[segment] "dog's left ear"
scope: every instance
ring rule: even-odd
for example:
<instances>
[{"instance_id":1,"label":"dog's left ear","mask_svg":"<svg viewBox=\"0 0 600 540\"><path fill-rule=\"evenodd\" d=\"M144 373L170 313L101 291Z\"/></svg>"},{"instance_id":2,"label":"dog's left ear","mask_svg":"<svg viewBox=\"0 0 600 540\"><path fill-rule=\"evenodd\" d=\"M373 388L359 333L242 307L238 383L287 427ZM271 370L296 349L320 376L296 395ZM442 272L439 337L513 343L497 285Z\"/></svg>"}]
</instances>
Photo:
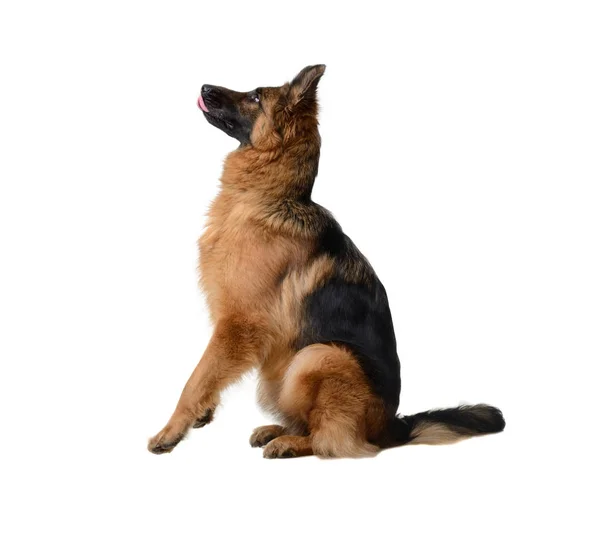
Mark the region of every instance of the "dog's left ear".
<instances>
[{"instance_id":1,"label":"dog's left ear","mask_svg":"<svg viewBox=\"0 0 600 540\"><path fill-rule=\"evenodd\" d=\"M290 99L292 106L304 101L316 101L316 92L318 83L325 71L326 67L325 65L321 64L319 65L308 66L301 70L292 81L290 85Z\"/></svg>"}]
</instances>

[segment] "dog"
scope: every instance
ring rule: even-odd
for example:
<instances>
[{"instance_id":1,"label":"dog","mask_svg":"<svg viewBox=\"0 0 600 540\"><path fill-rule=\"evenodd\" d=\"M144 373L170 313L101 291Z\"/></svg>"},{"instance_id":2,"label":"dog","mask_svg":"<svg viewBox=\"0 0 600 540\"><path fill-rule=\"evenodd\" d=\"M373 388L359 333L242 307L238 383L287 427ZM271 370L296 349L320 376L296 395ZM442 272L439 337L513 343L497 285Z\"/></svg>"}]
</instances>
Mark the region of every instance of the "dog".
<instances>
[{"instance_id":1,"label":"dog","mask_svg":"<svg viewBox=\"0 0 600 540\"><path fill-rule=\"evenodd\" d=\"M395 335L386 292L372 267L329 212L310 198L318 170L321 141L318 128L317 88L326 66L314 65L303 68L291 82L278 87L261 87L247 93L204 84L197 103L207 121L238 141L241 145L225 158L220 192L210 207L206 229L199 242L201 282L215 330L202 357L185 386L175 410L166 426L149 441L148 449L155 454L170 453L191 428L200 428L212 421L221 391L253 368L258 372L258 401L262 408L276 417L280 423L256 428L250 437L250 445L263 448L265 458L283 458L313 455L324 457L359 457L376 455L380 450L411 443L440 444L504 430L505 422L500 409L483 404L433 410L409 416L397 415L401 382Z\"/></svg>"}]
</instances>

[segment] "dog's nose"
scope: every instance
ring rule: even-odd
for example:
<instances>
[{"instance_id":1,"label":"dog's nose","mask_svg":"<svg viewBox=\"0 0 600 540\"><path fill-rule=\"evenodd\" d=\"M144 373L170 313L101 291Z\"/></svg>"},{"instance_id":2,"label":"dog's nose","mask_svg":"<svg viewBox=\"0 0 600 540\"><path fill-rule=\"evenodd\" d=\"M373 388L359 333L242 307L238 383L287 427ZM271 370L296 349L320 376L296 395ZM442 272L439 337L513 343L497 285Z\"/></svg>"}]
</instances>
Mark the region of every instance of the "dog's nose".
<instances>
[{"instance_id":1,"label":"dog's nose","mask_svg":"<svg viewBox=\"0 0 600 540\"><path fill-rule=\"evenodd\" d=\"M203 96L207 95L212 91L214 90L214 87L206 84L202 86L201 91L201 92Z\"/></svg>"}]
</instances>

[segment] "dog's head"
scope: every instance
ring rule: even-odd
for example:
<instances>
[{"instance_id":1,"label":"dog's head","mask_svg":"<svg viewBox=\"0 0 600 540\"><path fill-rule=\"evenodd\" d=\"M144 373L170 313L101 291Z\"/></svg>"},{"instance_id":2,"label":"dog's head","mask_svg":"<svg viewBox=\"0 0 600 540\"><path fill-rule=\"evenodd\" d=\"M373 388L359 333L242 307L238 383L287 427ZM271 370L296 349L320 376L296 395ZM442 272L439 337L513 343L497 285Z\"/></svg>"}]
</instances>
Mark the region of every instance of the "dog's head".
<instances>
[{"instance_id":1,"label":"dog's head","mask_svg":"<svg viewBox=\"0 0 600 540\"><path fill-rule=\"evenodd\" d=\"M260 87L249 92L237 92L223 87L208 85L203 86L198 101L198 105L209 122L240 142L242 146L250 146L266 150L291 142L303 135L304 127L316 125L317 109L316 91L318 83L325 70L324 64L305 67L291 82L279 87Z\"/></svg>"}]
</instances>

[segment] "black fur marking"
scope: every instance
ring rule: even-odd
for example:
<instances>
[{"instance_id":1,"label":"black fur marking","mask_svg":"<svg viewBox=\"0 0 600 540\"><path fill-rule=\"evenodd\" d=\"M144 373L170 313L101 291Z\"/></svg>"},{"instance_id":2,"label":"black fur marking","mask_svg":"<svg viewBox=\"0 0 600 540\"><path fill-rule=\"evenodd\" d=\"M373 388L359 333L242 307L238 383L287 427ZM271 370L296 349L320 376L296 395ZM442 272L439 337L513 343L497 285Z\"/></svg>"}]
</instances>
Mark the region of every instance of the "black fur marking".
<instances>
[{"instance_id":1,"label":"black fur marking","mask_svg":"<svg viewBox=\"0 0 600 540\"><path fill-rule=\"evenodd\" d=\"M256 116L241 114L236 102L246 96L244 93L232 91L226 88L207 85L203 85L202 96L209 112L203 111L205 117L209 123L226 133L228 135L238 140L242 146L250 144L250 136Z\"/></svg>"},{"instance_id":2,"label":"black fur marking","mask_svg":"<svg viewBox=\"0 0 600 540\"><path fill-rule=\"evenodd\" d=\"M476 405L465 405L454 408L440 409L436 409L405 417L406 420L412 427L424 421L443 424L458 434L469 435L475 435L502 432L505 426L505 421L501 411L494 407L483 404Z\"/></svg>"},{"instance_id":3,"label":"black fur marking","mask_svg":"<svg viewBox=\"0 0 600 540\"><path fill-rule=\"evenodd\" d=\"M412 434L419 425L425 423L442 425L460 435L473 436L502 432L506 424L502 412L498 409L492 406L484 404L477 405L465 405L453 408L435 409L407 416L393 418L389 423L388 428L383 440L377 443L383 448L396 446L408 443L415 438Z\"/></svg>"},{"instance_id":4,"label":"black fur marking","mask_svg":"<svg viewBox=\"0 0 600 540\"><path fill-rule=\"evenodd\" d=\"M385 290L366 259L333 219L322 235L321 249L335 259L336 273L330 280L305 299L303 329L299 342L299 348L315 343L336 343L346 346L353 352L370 382L375 393L383 399L388 415L393 416L398 409L400 389L400 365L396 350L396 342L391 315Z\"/></svg>"},{"instance_id":5,"label":"black fur marking","mask_svg":"<svg viewBox=\"0 0 600 540\"><path fill-rule=\"evenodd\" d=\"M210 124L211 124L237 140L244 146L250 144L250 136L253 124L239 115L235 115L231 112L228 116L211 114L203 112L204 115Z\"/></svg>"}]
</instances>

